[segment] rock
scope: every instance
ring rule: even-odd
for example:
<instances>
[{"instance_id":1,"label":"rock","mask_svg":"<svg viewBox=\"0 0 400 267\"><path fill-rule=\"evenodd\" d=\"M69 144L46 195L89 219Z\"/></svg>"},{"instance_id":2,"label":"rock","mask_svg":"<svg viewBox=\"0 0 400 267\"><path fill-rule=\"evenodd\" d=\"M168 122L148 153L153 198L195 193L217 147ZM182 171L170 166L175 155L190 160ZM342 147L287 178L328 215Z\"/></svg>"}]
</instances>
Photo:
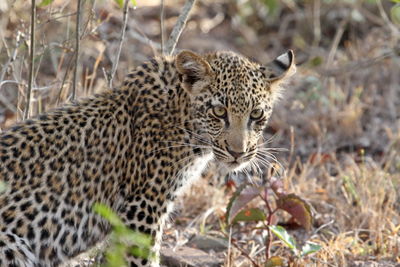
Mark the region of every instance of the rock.
<instances>
[{"instance_id":1,"label":"rock","mask_svg":"<svg viewBox=\"0 0 400 267\"><path fill-rule=\"evenodd\" d=\"M218 267L222 265L223 261L200 250L192 248L186 247L180 247L175 249L165 248L161 249L161 264L170 267L199 267L197 266L206 267Z\"/></svg>"},{"instance_id":2,"label":"rock","mask_svg":"<svg viewBox=\"0 0 400 267\"><path fill-rule=\"evenodd\" d=\"M194 248L195 248L208 252L212 250L216 252L220 252L228 249L228 243L229 242L224 239L210 236L197 235L191 239L187 244L187 246Z\"/></svg>"}]
</instances>

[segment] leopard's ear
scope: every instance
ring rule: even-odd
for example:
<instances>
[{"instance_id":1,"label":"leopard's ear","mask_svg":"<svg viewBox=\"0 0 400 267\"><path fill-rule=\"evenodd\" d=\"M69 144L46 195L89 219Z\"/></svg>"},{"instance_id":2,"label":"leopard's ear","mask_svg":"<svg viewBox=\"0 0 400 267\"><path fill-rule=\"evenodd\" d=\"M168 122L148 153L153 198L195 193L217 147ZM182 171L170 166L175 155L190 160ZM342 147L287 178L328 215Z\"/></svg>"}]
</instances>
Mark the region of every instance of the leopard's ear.
<instances>
[{"instance_id":1,"label":"leopard's ear","mask_svg":"<svg viewBox=\"0 0 400 267\"><path fill-rule=\"evenodd\" d=\"M205 87L209 84L212 75L212 71L209 63L200 56L190 51L181 51L177 56L175 62L178 72L183 75L183 86L189 93L194 94L198 93Z\"/></svg>"},{"instance_id":2,"label":"leopard's ear","mask_svg":"<svg viewBox=\"0 0 400 267\"><path fill-rule=\"evenodd\" d=\"M294 54L292 50L288 50L287 52L281 55L276 58L271 62L266 65L263 69L264 72L268 81L271 85L275 84L279 84L291 76L296 72L295 59Z\"/></svg>"}]
</instances>

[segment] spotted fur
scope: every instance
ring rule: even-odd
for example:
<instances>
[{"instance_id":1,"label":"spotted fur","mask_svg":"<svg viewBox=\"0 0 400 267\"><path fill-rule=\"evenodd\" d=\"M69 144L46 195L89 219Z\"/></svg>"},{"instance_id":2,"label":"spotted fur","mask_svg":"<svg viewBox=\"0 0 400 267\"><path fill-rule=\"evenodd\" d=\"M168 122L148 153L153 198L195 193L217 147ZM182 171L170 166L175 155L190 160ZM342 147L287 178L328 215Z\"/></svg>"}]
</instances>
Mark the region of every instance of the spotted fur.
<instances>
[{"instance_id":1,"label":"spotted fur","mask_svg":"<svg viewBox=\"0 0 400 267\"><path fill-rule=\"evenodd\" d=\"M130 228L153 236L155 240L154 251L158 252L165 218L172 208L173 201L186 186L194 181L212 159L230 170L241 169L255 159L259 151L257 143L271 113L273 104L279 93L279 84L295 71L293 53L289 51L264 67L232 52L219 52L202 56L185 50L175 57L154 59L138 67L129 75L121 87L57 109L15 125L0 135L0 180L6 183L6 191L0 194L0 266L37 267L58 266L104 239L110 231L110 225L92 211L93 204L97 202L106 204L116 212ZM158 266L158 260L151 262L145 259L126 257L131 266Z\"/></svg>"}]
</instances>

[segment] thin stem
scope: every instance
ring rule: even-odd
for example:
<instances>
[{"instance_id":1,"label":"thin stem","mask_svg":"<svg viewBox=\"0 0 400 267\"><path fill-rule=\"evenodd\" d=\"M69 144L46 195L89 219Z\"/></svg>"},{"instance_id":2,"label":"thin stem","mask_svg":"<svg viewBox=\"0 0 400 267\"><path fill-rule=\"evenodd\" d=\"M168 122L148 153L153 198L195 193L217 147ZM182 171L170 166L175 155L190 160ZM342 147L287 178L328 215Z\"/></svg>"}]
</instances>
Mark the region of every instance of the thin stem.
<instances>
[{"instance_id":1,"label":"thin stem","mask_svg":"<svg viewBox=\"0 0 400 267\"><path fill-rule=\"evenodd\" d=\"M238 245L236 243L233 239L230 239L231 242L229 243L231 244L237 249L241 252L241 254L245 256L253 265L253 266L258 267L259 267L261 266L257 264L250 256L250 255ZM226 236L225 237L229 238L226 233L222 233Z\"/></svg>"},{"instance_id":2,"label":"thin stem","mask_svg":"<svg viewBox=\"0 0 400 267\"><path fill-rule=\"evenodd\" d=\"M78 71L79 54L80 50L80 34L81 14L81 0L78 0L77 5L76 29L75 42L76 40L75 49L75 67L73 77L73 85L72 96L72 100L75 100L76 96L76 91Z\"/></svg>"},{"instance_id":3,"label":"thin stem","mask_svg":"<svg viewBox=\"0 0 400 267\"><path fill-rule=\"evenodd\" d=\"M295 143L294 127L292 125L290 128L290 150L288 160L288 162L287 165L289 169L292 165L292 162L294 153Z\"/></svg>"},{"instance_id":4,"label":"thin stem","mask_svg":"<svg viewBox=\"0 0 400 267\"><path fill-rule=\"evenodd\" d=\"M165 0L161 0L160 6L160 24L161 42L161 51L162 55L164 55L165 35L164 37L165 29L164 21L165 19L165 13L164 9L165 5Z\"/></svg>"},{"instance_id":5,"label":"thin stem","mask_svg":"<svg viewBox=\"0 0 400 267\"><path fill-rule=\"evenodd\" d=\"M60 98L61 98L64 86L67 79L68 74L71 68L73 60L73 57L71 57L68 62L67 65L63 78L61 84L57 99L57 104L58 106L60 102Z\"/></svg>"},{"instance_id":6,"label":"thin stem","mask_svg":"<svg viewBox=\"0 0 400 267\"><path fill-rule=\"evenodd\" d=\"M267 223L267 233L268 233L267 237L265 241L265 253L266 259L267 261L270 257L270 251L272 244L273 239L272 236L272 232L269 226L272 224L272 218L277 209L273 210L272 209L268 201L266 192L265 194L260 194L260 195L262 199L265 203L268 212Z\"/></svg>"},{"instance_id":7,"label":"thin stem","mask_svg":"<svg viewBox=\"0 0 400 267\"><path fill-rule=\"evenodd\" d=\"M0 103L2 104L13 112L15 113L18 112L18 109L11 103L9 99L8 99L4 96L1 93L0 95ZM0 80L0 92L2 86L9 83L16 84L18 85L19 83L18 81L10 80Z\"/></svg>"},{"instance_id":8,"label":"thin stem","mask_svg":"<svg viewBox=\"0 0 400 267\"><path fill-rule=\"evenodd\" d=\"M26 103L26 106L23 118L26 119L29 117L30 107L31 97L31 93L33 84L34 70L34 63L35 41L35 31L36 9L36 0L32 0L31 3L31 26L30 47L29 68L29 73Z\"/></svg>"},{"instance_id":9,"label":"thin stem","mask_svg":"<svg viewBox=\"0 0 400 267\"><path fill-rule=\"evenodd\" d=\"M120 56L122 49L123 42L125 38L125 35L127 26L128 18L129 4L129 0L125 0L123 10L123 24L121 34L119 40L119 45L117 53L114 60L111 72L109 75L108 84L109 88L112 88L112 84L117 68L119 62Z\"/></svg>"},{"instance_id":10,"label":"thin stem","mask_svg":"<svg viewBox=\"0 0 400 267\"><path fill-rule=\"evenodd\" d=\"M232 236L232 225L230 225L229 228L228 244L229 244L228 248L227 257L228 261L227 263L227 267L230 267L231 265L231 252Z\"/></svg>"},{"instance_id":11,"label":"thin stem","mask_svg":"<svg viewBox=\"0 0 400 267\"><path fill-rule=\"evenodd\" d=\"M320 13L321 9L321 5L320 0L315 0L313 4L313 13L312 11L313 16L314 34L313 46L315 47L319 45L321 38L321 24L320 17L321 17Z\"/></svg>"},{"instance_id":12,"label":"thin stem","mask_svg":"<svg viewBox=\"0 0 400 267\"><path fill-rule=\"evenodd\" d=\"M331 66L338 47L341 39L345 31L346 25L348 24L350 17L348 16L339 23L337 30L333 39L331 47L329 52L328 55L326 66L328 67Z\"/></svg>"},{"instance_id":13,"label":"thin stem","mask_svg":"<svg viewBox=\"0 0 400 267\"><path fill-rule=\"evenodd\" d=\"M161 44L158 43L151 40L147 37L142 34L138 29L130 29L132 30L128 31L128 35L129 37L138 41L142 43L150 46L152 50L159 49L161 50Z\"/></svg>"},{"instance_id":14,"label":"thin stem","mask_svg":"<svg viewBox=\"0 0 400 267\"><path fill-rule=\"evenodd\" d=\"M179 38L188 19L189 15L190 12L196 0L187 0L177 21L167 42L165 49L165 54L168 55L172 55L174 51Z\"/></svg>"}]
</instances>

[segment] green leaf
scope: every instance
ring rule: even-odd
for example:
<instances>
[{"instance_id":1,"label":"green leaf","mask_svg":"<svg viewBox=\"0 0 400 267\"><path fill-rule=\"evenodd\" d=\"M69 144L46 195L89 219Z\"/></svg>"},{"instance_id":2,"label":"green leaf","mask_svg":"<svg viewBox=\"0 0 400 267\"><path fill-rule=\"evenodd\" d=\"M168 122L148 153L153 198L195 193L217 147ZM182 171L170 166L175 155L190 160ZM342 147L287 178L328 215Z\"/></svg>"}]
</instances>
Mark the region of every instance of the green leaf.
<instances>
[{"instance_id":1,"label":"green leaf","mask_svg":"<svg viewBox=\"0 0 400 267\"><path fill-rule=\"evenodd\" d=\"M122 221L112 210L112 209L105 205L99 203L95 203L93 206L93 210L98 214L105 218L113 227L118 227L122 226L123 227L125 226Z\"/></svg>"},{"instance_id":2,"label":"green leaf","mask_svg":"<svg viewBox=\"0 0 400 267\"><path fill-rule=\"evenodd\" d=\"M284 259L278 256L273 256L269 258L264 265L266 267L273 267L282 266L286 266Z\"/></svg>"},{"instance_id":3,"label":"green leaf","mask_svg":"<svg viewBox=\"0 0 400 267\"><path fill-rule=\"evenodd\" d=\"M266 216L262 210L258 208L251 208L243 210L236 215L232 221L232 223L242 222L247 221L245 222L254 221L262 221L266 219Z\"/></svg>"},{"instance_id":4,"label":"green leaf","mask_svg":"<svg viewBox=\"0 0 400 267\"><path fill-rule=\"evenodd\" d=\"M320 56L316 56L314 57L310 60L310 64L312 67L316 67L321 65L323 62L323 58Z\"/></svg>"},{"instance_id":5,"label":"green leaf","mask_svg":"<svg viewBox=\"0 0 400 267\"><path fill-rule=\"evenodd\" d=\"M133 247L131 250L131 254L136 257L138 258L147 259L151 257L152 257L151 252L150 250L145 248Z\"/></svg>"},{"instance_id":6,"label":"green leaf","mask_svg":"<svg viewBox=\"0 0 400 267\"><path fill-rule=\"evenodd\" d=\"M228 204L227 209L226 219L227 224L231 224L236 215L238 214L240 210L244 207L252 200L259 195L262 190L262 187L249 186L245 184L240 187L239 187L230 200Z\"/></svg>"},{"instance_id":7,"label":"green leaf","mask_svg":"<svg viewBox=\"0 0 400 267\"><path fill-rule=\"evenodd\" d=\"M114 244L110 250L106 252L105 256L106 254L107 264L106 263L105 267L126 267L127 265L126 261L125 260L125 251L126 249L124 245L120 244Z\"/></svg>"},{"instance_id":8,"label":"green leaf","mask_svg":"<svg viewBox=\"0 0 400 267\"><path fill-rule=\"evenodd\" d=\"M399 1L399 2L392 7L390 11L391 21L392 19L393 23L396 23L394 24L400 25L400 0Z\"/></svg>"},{"instance_id":9,"label":"green leaf","mask_svg":"<svg viewBox=\"0 0 400 267\"><path fill-rule=\"evenodd\" d=\"M123 8L124 4L124 0L114 0L118 5L120 8ZM135 0L130 0L130 1L132 4L135 9L137 5L137 1Z\"/></svg>"},{"instance_id":10,"label":"green leaf","mask_svg":"<svg viewBox=\"0 0 400 267\"><path fill-rule=\"evenodd\" d=\"M93 206L93 210L108 221L111 225L113 230L110 237L110 249L106 253L107 264L104 267L120 267L127 266L124 259L126 255L130 254L136 257L148 259L150 258L154 258L154 253L152 253L151 248L153 244L153 241L151 237L143 233L134 231L125 225L118 215L112 211L112 209L105 205L96 202Z\"/></svg>"},{"instance_id":11,"label":"green leaf","mask_svg":"<svg viewBox=\"0 0 400 267\"><path fill-rule=\"evenodd\" d=\"M281 226L273 225L269 225L271 226L268 226L273 233L281 240L293 251L295 255L298 255L298 251L296 245L296 243L293 237L289 235L289 233Z\"/></svg>"},{"instance_id":12,"label":"green leaf","mask_svg":"<svg viewBox=\"0 0 400 267\"><path fill-rule=\"evenodd\" d=\"M299 224L305 228L305 229L310 230L312 225L312 216L310 206L302 199L296 195L294 194L291 194L280 197L277 201L277 207L289 213Z\"/></svg>"},{"instance_id":13,"label":"green leaf","mask_svg":"<svg viewBox=\"0 0 400 267\"><path fill-rule=\"evenodd\" d=\"M125 229L129 230L125 232L126 239L130 240L134 240L135 245L136 245L142 248L150 248L152 244L152 240L151 237L145 234L138 232L133 231L128 228Z\"/></svg>"},{"instance_id":14,"label":"green leaf","mask_svg":"<svg viewBox=\"0 0 400 267\"><path fill-rule=\"evenodd\" d=\"M124 0L114 0L118 5L120 8L123 8Z\"/></svg>"},{"instance_id":15,"label":"green leaf","mask_svg":"<svg viewBox=\"0 0 400 267\"><path fill-rule=\"evenodd\" d=\"M356 187L354 183L351 178L352 177L347 176L344 176L343 179L343 184L346 191L348 193L351 195L353 202L354 200L356 204L359 204L360 202L360 198L357 192Z\"/></svg>"},{"instance_id":16,"label":"green leaf","mask_svg":"<svg viewBox=\"0 0 400 267\"><path fill-rule=\"evenodd\" d=\"M40 7L44 7L52 3L54 0L43 0L37 5Z\"/></svg>"},{"instance_id":17,"label":"green leaf","mask_svg":"<svg viewBox=\"0 0 400 267\"><path fill-rule=\"evenodd\" d=\"M320 245L309 241L307 241L305 245L302 247L301 254L300 253L301 257L303 257L309 255L318 251L322 248Z\"/></svg>"},{"instance_id":18,"label":"green leaf","mask_svg":"<svg viewBox=\"0 0 400 267\"><path fill-rule=\"evenodd\" d=\"M127 243L132 243L139 247L144 248L150 248L152 243L151 237L143 233L134 231L127 227L118 216L118 215L113 212L112 209L105 205L96 202L93 206L93 210L98 214L106 219L112 226L117 238L121 239L126 240Z\"/></svg>"},{"instance_id":19,"label":"green leaf","mask_svg":"<svg viewBox=\"0 0 400 267\"><path fill-rule=\"evenodd\" d=\"M268 13L272 15L276 15L276 13L279 7L279 1L275 0L264 0L264 3L265 5L268 9Z\"/></svg>"},{"instance_id":20,"label":"green leaf","mask_svg":"<svg viewBox=\"0 0 400 267\"><path fill-rule=\"evenodd\" d=\"M6 191L6 184L2 181L0 181L0 194Z\"/></svg>"}]
</instances>

